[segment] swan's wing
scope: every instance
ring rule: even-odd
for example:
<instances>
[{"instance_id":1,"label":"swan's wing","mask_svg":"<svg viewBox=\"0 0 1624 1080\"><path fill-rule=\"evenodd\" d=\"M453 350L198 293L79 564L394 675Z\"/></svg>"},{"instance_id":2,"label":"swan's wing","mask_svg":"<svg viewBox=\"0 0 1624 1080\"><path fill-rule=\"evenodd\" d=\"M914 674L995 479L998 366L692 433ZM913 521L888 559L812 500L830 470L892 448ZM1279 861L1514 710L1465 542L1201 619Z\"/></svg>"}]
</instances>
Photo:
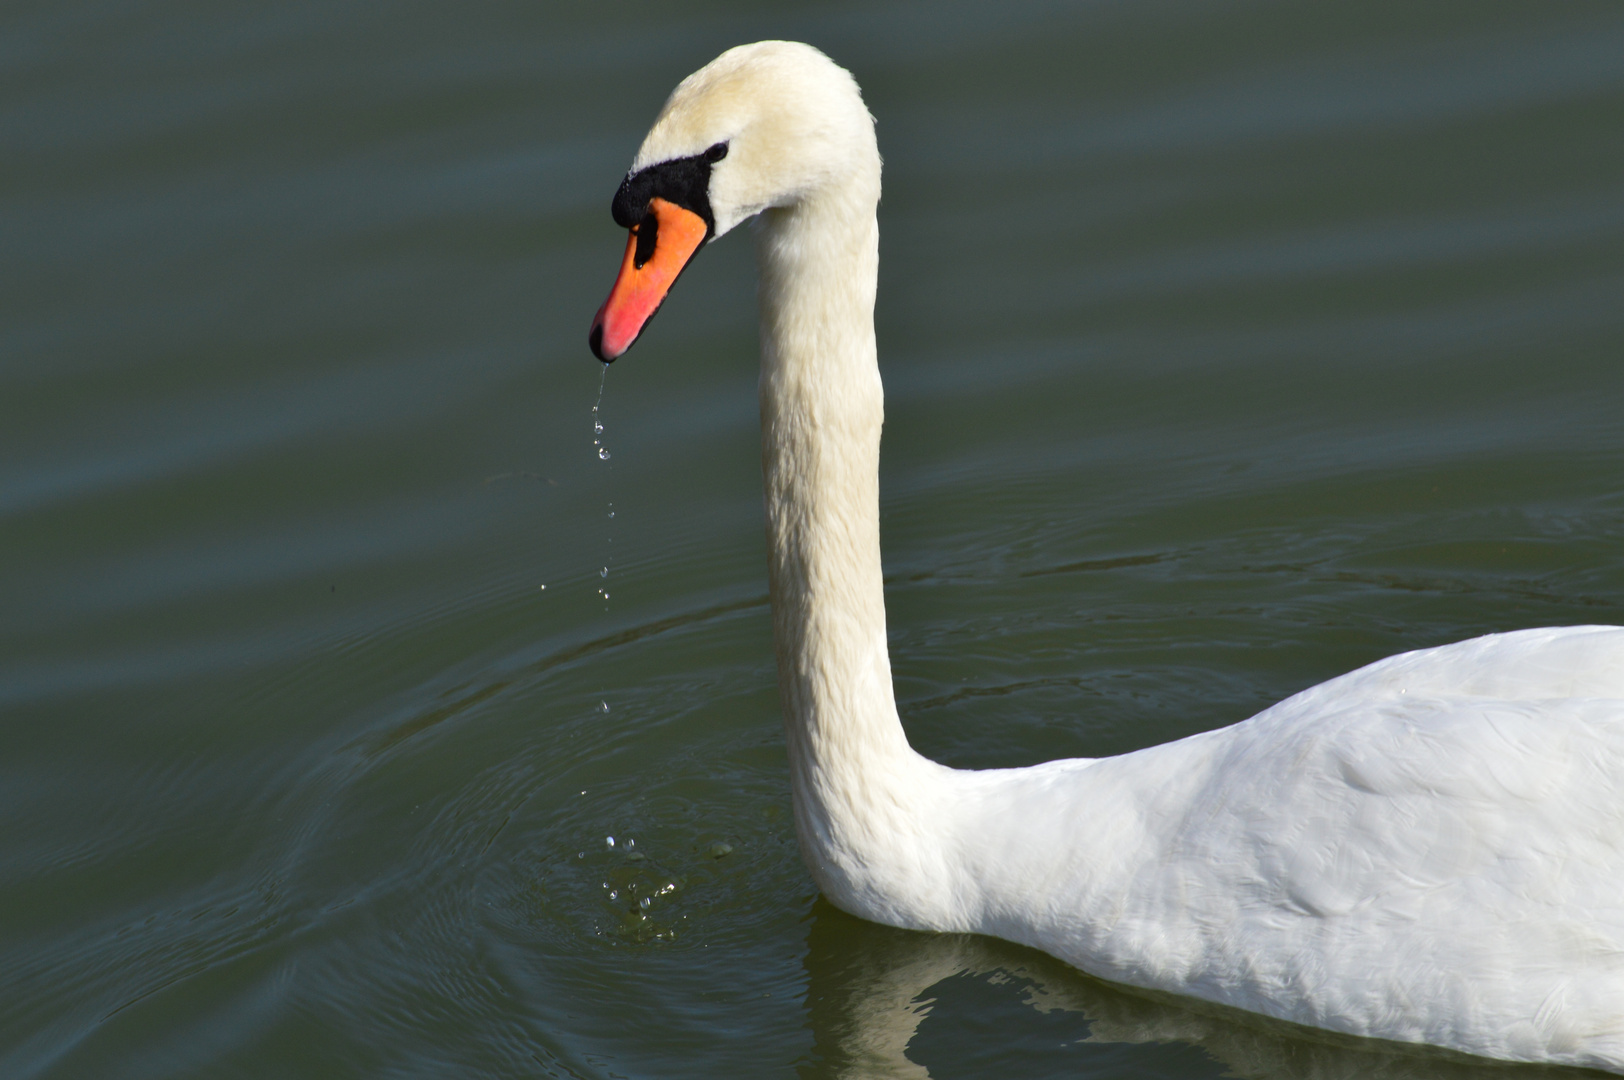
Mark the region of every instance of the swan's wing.
<instances>
[{"instance_id":1,"label":"swan's wing","mask_svg":"<svg viewBox=\"0 0 1624 1080\"><path fill-rule=\"evenodd\" d=\"M1624 1062L1624 630L1577 628L1501 635L1391 658L1297 696L1245 723L1207 737L1197 784L1184 790L1179 808L1159 797L1167 846L1138 884L1152 915L1180 926L1191 980L1205 980L1221 1001L1251 995L1259 1011L1354 1033L1461 1046L1469 1028L1475 1052L1518 1057Z\"/></svg>"},{"instance_id":2,"label":"swan's wing","mask_svg":"<svg viewBox=\"0 0 1624 1080\"><path fill-rule=\"evenodd\" d=\"M1095 974L1350 1034L1439 1045L1493 1057L1624 1068L1624 628L1566 628L1499 635L1390 658L1299 694L1241 724L1114 758L1053 762L1028 769L956 774L955 894L967 928L1031 944Z\"/></svg>"}]
</instances>

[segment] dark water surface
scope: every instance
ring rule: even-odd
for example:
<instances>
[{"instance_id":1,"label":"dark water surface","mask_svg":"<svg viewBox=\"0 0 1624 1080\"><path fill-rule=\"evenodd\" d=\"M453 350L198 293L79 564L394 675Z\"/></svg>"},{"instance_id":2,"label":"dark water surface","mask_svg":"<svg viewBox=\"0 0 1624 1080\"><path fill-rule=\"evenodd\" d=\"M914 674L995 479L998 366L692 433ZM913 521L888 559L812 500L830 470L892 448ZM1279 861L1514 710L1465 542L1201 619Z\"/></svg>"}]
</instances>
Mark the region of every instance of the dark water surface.
<instances>
[{"instance_id":1,"label":"dark water surface","mask_svg":"<svg viewBox=\"0 0 1624 1080\"><path fill-rule=\"evenodd\" d=\"M1239 720L1283 696L1386 654L1502 629L1624 620L1624 8L1610 2L652 4L154 3L12 0L0 15L0 1074L9 1077L1294 1077L1530 1075L1339 1042L1114 991L1033 953L987 940L906 934L850 920L818 900L794 850L766 609L757 445L752 247L742 236L710 249L603 392L604 462L590 427L600 376L584 338L624 244L607 204L643 133L674 82L728 45L772 35L810 40L856 72L876 116L886 164L879 335L889 406L882 485L892 649L902 713L916 747L955 766L993 766L1123 751Z\"/></svg>"}]
</instances>

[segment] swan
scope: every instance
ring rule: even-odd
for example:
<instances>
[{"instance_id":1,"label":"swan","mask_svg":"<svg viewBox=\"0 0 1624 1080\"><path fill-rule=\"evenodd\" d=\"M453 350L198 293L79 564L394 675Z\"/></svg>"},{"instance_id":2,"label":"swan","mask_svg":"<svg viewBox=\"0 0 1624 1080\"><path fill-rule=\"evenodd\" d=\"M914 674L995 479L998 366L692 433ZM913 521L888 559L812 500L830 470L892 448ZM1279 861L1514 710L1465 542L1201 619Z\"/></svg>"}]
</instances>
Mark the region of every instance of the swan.
<instances>
[{"instance_id":1,"label":"swan","mask_svg":"<svg viewBox=\"0 0 1624 1080\"><path fill-rule=\"evenodd\" d=\"M888 654L879 539L878 466L883 407L874 331L881 162L870 115L852 76L810 45L771 41L735 47L680 83L665 104L613 199L612 217L631 232L617 278L589 333L592 353L609 363L630 348L699 248L755 218L761 336L759 396L773 631L799 849L820 891L845 912L899 928L986 934L1038 948L1094 976L1356 1036L1426 1044L1490 1058L1624 1070L1624 628L1589 626L1520 630L1394 656L1308 689L1236 725L1122 755L992 770L951 770L909 746L895 706Z\"/></svg>"}]
</instances>

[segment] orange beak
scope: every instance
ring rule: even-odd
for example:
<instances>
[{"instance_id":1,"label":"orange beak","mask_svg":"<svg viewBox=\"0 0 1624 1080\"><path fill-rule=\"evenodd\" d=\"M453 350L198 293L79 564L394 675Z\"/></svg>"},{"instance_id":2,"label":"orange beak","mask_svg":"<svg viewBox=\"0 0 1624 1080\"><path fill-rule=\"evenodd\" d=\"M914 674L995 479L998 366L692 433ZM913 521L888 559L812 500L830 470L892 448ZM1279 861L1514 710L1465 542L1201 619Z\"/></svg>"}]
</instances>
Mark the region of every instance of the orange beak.
<instances>
[{"instance_id":1,"label":"orange beak","mask_svg":"<svg viewBox=\"0 0 1624 1080\"><path fill-rule=\"evenodd\" d=\"M649 212L641 223L632 227L623 262L609 296L594 319L588 341L595 355L606 363L615 360L630 347L659 308L683 269L707 237L708 225L699 215L657 196L649 202Z\"/></svg>"}]
</instances>

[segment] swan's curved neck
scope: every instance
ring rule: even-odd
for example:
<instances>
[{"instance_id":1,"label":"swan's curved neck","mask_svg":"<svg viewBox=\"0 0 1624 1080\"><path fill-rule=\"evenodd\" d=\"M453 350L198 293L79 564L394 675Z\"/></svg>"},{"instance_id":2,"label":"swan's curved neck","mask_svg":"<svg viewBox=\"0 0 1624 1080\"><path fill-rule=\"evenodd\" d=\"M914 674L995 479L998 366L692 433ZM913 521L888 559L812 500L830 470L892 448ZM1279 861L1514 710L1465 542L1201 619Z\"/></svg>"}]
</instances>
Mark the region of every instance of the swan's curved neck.
<instances>
[{"instance_id":1,"label":"swan's curved neck","mask_svg":"<svg viewBox=\"0 0 1624 1080\"><path fill-rule=\"evenodd\" d=\"M758 229L762 347L760 398L770 585L780 689L788 742L797 830L807 862L822 889L843 907L882 918L891 887L870 878L888 859L888 847L915 835L930 777L939 768L911 751L896 712L888 658L879 533L878 468L883 406L873 324L878 262L878 158L871 178L856 174L787 208L767 211Z\"/></svg>"}]
</instances>

